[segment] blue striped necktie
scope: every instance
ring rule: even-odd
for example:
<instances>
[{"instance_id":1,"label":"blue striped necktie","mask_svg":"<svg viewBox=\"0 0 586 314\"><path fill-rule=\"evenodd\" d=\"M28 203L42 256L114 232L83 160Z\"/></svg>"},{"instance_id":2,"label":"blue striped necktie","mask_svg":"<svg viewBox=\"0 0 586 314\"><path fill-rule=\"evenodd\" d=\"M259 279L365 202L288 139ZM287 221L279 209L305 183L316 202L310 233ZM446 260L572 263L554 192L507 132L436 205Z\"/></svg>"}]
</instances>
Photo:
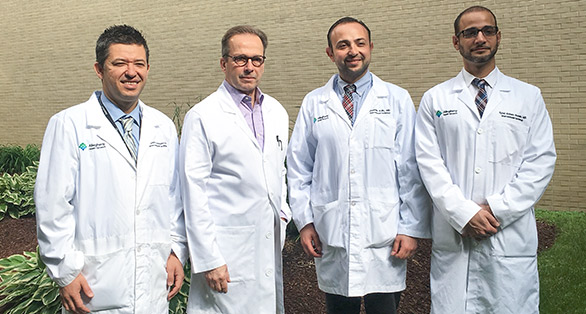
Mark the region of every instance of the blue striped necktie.
<instances>
[{"instance_id":1,"label":"blue striped necktie","mask_svg":"<svg viewBox=\"0 0 586 314\"><path fill-rule=\"evenodd\" d=\"M487 83L484 79L473 78L475 79L471 83L478 88L478 92L475 98L475 102L481 118L482 116L484 111L487 103L487 93L485 88Z\"/></svg>"},{"instance_id":2,"label":"blue striped necktie","mask_svg":"<svg viewBox=\"0 0 586 314\"><path fill-rule=\"evenodd\" d=\"M136 164L137 158L137 150L136 143L132 134L133 125L134 123L134 119L130 116L126 116L119 119L123 124L124 130L123 139L131 155L135 162Z\"/></svg>"}]
</instances>

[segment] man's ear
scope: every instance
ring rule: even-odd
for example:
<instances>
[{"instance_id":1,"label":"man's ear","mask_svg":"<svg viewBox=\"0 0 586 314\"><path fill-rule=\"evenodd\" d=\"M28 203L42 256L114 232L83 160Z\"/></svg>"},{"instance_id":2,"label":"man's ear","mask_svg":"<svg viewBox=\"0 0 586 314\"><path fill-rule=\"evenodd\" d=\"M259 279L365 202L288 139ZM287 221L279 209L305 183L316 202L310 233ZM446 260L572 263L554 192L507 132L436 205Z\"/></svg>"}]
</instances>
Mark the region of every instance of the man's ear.
<instances>
[{"instance_id":1,"label":"man's ear","mask_svg":"<svg viewBox=\"0 0 586 314\"><path fill-rule=\"evenodd\" d=\"M94 64L94 69L97 75L100 79L103 79L103 68L98 64L100 63L96 62Z\"/></svg>"},{"instance_id":2,"label":"man's ear","mask_svg":"<svg viewBox=\"0 0 586 314\"><path fill-rule=\"evenodd\" d=\"M226 71L226 59L223 57L221 57L219 61L220 61L220 65L223 72L225 73Z\"/></svg>"},{"instance_id":3,"label":"man's ear","mask_svg":"<svg viewBox=\"0 0 586 314\"><path fill-rule=\"evenodd\" d=\"M459 38L457 36L453 35L452 38L452 42L455 49L459 51Z\"/></svg>"},{"instance_id":4,"label":"man's ear","mask_svg":"<svg viewBox=\"0 0 586 314\"><path fill-rule=\"evenodd\" d=\"M327 47L326 48L326 53L331 60L334 61L334 58L332 50L329 46Z\"/></svg>"}]
</instances>

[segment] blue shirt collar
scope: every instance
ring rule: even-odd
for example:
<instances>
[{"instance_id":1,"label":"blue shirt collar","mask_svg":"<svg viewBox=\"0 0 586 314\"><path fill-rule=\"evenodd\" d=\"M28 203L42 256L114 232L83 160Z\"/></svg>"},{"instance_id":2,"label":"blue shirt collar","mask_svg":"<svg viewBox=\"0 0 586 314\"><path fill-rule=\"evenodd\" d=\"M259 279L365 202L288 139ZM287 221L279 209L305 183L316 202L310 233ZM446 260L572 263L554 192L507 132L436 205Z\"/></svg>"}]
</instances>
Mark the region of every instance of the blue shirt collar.
<instances>
[{"instance_id":1,"label":"blue shirt collar","mask_svg":"<svg viewBox=\"0 0 586 314\"><path fill-rule=\"evenodd\" d=\"M121 117L126 116L130 116L134 118L135 123L140 127L141 120L141 112L140 101L137 105L133 111L129 114L125 113L108 99L103 92L99 92L100 99L106 108L111 117L114 122L118 121Z\"/></svg>"},{"instance_id":2,"label":"blue shirt collar","mask_svg":"<svg viewBox=\"0 0 586 314\"><path fill-rule=\"evenodd\" d=\"M373 81L371 72L369 70L356 82L354 84L356 87L356 93L361 97L363 97L365 92L372 86L372 81ZM339 77L337 73L334 82L334 87L337 93L344 94L344 87L349 84Z\"/></svg>"}]
</instances>

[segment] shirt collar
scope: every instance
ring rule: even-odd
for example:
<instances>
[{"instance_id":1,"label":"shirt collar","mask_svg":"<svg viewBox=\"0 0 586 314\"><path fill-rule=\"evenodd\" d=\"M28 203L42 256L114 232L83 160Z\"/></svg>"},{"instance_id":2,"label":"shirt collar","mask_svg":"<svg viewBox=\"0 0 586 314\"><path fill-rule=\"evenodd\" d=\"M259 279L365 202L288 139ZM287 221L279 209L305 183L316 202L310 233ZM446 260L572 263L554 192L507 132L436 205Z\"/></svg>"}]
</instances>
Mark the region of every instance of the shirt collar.
<instances>
[{"instance_id":1,"label":"shirt collar","mask_svg":"<svg viewBox=\"0 0 586 314\"><path fill-rule=\"evenodd\" d=\"M130 114L125 113L108 99L102 91L100 94L100 99L106 108L111 117L114 122L118 121L121 117L126 116L130 116L134 118L134 122L139 126L141 121L140 116L141 118L141 112L140 101Z\"/></svg>"},{"instance_id":2,"label":"shirt collar","mask_svg":"<svg viewBox=\"0 0 586 314\"><path fill-rule=\"evenodd\" d=\"M357 82L353 83L356 87L356 93L361 97L363 97L364 92L370 87L372 86L372 75L368 69L367 71ZM349 84L339 77L339 74L336 74L336 76L334 84L336 87L338 92L343 94L344 88L345 86Z\"/></svg>"},{"instance_id":3,"label":"shirt collar","mask_svg":"<svg viewBox=\"0 0 586 314\"><path fill-rule=\"evenodd\" d=\"M483 78L478 78L480 79L484 79L487 83L489 87L494 88L497 82L499 69L496 66L487 76ZM475 76L471 74L463 68L462 71L463 77L467 87L471 87L472 81L476 78Z\"/></svg>"},{"instance_id":4,"label":"shirt collar","mask_svg":"<svg viewBox=\"0 0 586 314\"><path fill-rule=\"evenodd\" d=\"M233 100L236 105L238 105L242 102L246 103L246 105L250 108L251 105L249 96L236 89L225 80L223 82L224 87L226 88ZM262 103L264 99L264 95L261 91L260 88L256 87L256 93L257 97L255 105L262 105ZM245 97L247 101L242 101L245 100Z\"/></svg>"}]
</instances>

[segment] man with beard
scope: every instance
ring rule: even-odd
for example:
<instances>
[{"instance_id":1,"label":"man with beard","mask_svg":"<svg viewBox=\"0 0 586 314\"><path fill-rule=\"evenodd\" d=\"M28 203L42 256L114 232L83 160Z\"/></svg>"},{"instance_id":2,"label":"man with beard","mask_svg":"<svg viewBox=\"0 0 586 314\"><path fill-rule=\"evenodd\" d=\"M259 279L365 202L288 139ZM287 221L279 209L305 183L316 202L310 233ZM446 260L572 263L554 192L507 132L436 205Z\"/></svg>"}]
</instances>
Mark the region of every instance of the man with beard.
<instances>
[{"instance_id":1,"label":"man with beard","mask_svg":"<svg viewBox=\"0 0 586 314\"><path fill-rule=\"evenodd\" d=\"M326 85L311 92L304 99L292 134L287 160L288 166L289 198L295 222L300 232L301 243L306 254L315 258L319 286L326 294L327 313L359 313L363 296L366 313L396 313L401 291L405 289L406 259L413 255L417 246L416 238L429 237L429 223L430 202L420 178L415 159L414 138L415 108L407 91L395 85L382 81L368 70L373 46L368 28L362 21L349 17L344 17L333 24L328 32L326 53L339 70Z\"/></svg>"},{"instance_id":2,"label":"man with beard","mask_svg":"<svg viewBox=\"0 0 586 314\"><path fill-rule=\"evenodd\" d=\"M486 7L474 6L462 12L455 20L453 44L463 57L464 68L457 76L432 88L424 94L418 111L416 130L416 152L421 175L433 201L431 279L432 313L538 313L539 289L537 266L537 237L534 206L544 192L552 176L556 159L551 122L544 101L538 88L502 74L494 63L501 37L494 14Z\"/></svg>"}]
</instances>

